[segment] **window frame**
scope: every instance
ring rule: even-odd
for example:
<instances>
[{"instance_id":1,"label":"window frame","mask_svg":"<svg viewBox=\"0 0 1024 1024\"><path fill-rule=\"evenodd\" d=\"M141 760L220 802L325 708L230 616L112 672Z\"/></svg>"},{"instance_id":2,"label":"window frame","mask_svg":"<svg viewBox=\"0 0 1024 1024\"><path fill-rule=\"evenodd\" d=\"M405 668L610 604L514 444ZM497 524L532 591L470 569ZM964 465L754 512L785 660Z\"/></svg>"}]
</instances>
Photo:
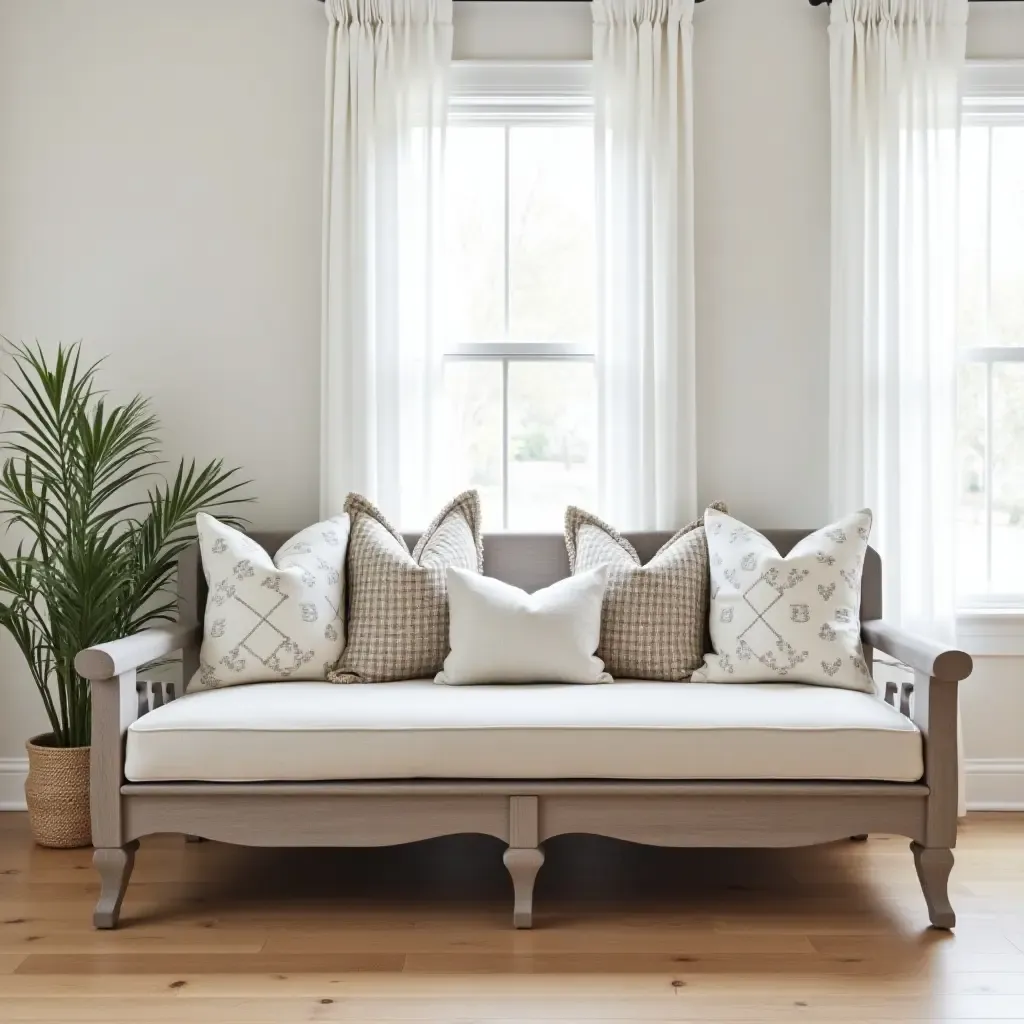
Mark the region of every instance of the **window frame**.
<instances>
[{"instance_id":1,"label":"window frame","mask_svg":"<svg viewBox=\"0 0 1024 1024\"><path fill-rule=\"evenodd\" d=\"M1024 125L1024 61L973 61L967 63L962 88L961 127L986 127L990 129L1004 125ZM986 579L991 583L993 563L993 522L992 459L994 431L993 416L993 370L997 365L1024 362L1024 346L983 345L957 348L958 365L983 365L985 374L985 482ZM962 627L967 626L971 635L980 639L997 639L1012 618L1017 619L1015 633L1024 622L1024 592L993 592L989 590L982 593L958 593L959 619ZM988 207L989 244L987 248L985 272L987 294L985 316L989 316L991 299L991 231L993 214L990 191ZM989 136L990 156L988 170L992 172L991 131ZM1003 628L993 630L996 624Z\"/></svg>"},{"instance_id":2,"label":"window frame","mask_svg":"<svg viewBox=\"0 0 1024 1024\"><path fill-rule=\"evenodd\" d=\"M451 67L448 103L448 126L476 125L505 128L504 340L447 344L441 355L442 364L475 361L501 364L501 458L502 532L508 532L510 505L509 482L510 445L509 382L511 363L547 361L584 362L596 366L596 336L589 345L575 342L525 342L508 340L511 315L511 280L509 142L511 128L519 126L594 125L593 69L590 61L541 62L454 61Z\"/></svg>"}]
</instances>

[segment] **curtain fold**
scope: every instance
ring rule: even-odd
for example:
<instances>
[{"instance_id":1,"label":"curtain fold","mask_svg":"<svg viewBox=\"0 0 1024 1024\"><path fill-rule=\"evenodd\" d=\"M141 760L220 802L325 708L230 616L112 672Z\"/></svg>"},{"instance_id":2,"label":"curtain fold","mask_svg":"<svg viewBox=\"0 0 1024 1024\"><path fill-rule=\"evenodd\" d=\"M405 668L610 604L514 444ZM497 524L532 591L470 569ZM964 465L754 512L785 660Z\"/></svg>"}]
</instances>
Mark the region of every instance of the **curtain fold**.
<instances>
[{"instance_id":1,"label":"curtain fold","mask_svg":"<svg viewBox=\"0 0 1024 1024\"><path fill-rule=\"evenodd\" d=\"M382 506L402 527L426 525L432 504L431 472L440 385L440 365L434 275L440 272L440 194L452 35L452 0L325 0L329 28L327 50L324 196L321 435L321 513L327 515L339 513L347 491L357 490Z\"/></svg>"},{"instance_id":2,"label":"curtain fold","mask_svg":"<svg viewBox=\"0 0 1024 1024\"><path fill-rule=\"evenodd\" d=\"M593 0L598 263L599 502L602 515L621 529L674 529L697 514L696 478L693 85L692 53L694 0Z\"/></svg>"},{"instance_id":3,"label":"curtain fold","mask_svg":"<svg viewBox=\"0 0 1024 1024\"><path fill-rule=\"evenodd\" d=\"M968 0L833 0L830 23L832 128L832 277L830 422L830 504L833 517L867 505L876 512L873 540L885 563L884 616L915 632L950 641L955 637L955 546L956 302L960 103L960 81L965 62Z\"/></svg>"}]
</instances>

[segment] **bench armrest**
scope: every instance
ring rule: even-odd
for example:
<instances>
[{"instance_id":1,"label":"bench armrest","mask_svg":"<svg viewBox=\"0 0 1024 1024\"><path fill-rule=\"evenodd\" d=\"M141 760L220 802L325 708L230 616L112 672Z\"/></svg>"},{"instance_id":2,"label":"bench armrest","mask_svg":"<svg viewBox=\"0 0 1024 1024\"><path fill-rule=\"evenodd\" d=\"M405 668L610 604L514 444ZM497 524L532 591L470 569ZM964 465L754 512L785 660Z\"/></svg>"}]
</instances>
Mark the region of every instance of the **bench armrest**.
<instances>
[{"instance_id":1,"label":"bench armrest","mask_svg":"<svg viewBox=\"0 0 1024 1024\"><path fill-rule=\"evenodd\" d=\"M99 681L113 678L196 643L201 637L201 629L196 625L186 626L175 625L144 630L136 634L92 647L79 652L75 660L75 668L79 675L90 681Z\"/></svg>"},{"instance_id":2,"label":"bench armrest","mask_svg":"<svg viewBox=\"0 0 1024 1024\"><path fill-rule=\"evenodd\" d=\"M145 664L184 649L183 660L187 671L202 638L202 629L195 625L172 625L147 630L81 651L75 658L75 668L79 675L91 683L92 699L91 771L90 790L93 845L98 849L121 848L125 839L120 790L123 780L125 734L137 716L136 670Z\"/></svg>"},{"instance_id":3,"label":"bench armrest","mask_svg":"<svg viewBox=\"0 0 1024 1024\"><path fill-rule=\"evenodd\" d=\"M870 620L862 623L862 638L865 644L892 657L925 676L951 682L959 682L969 677L973 668L973 661L970 655L962 651L946 648L941 644L915 635L882 620Z\"/></svg>"},{"instance_id":4,"label":"bench armrest","mask_svg":"<svg viewBox=\"0 0 1024 1024\"><path fill-rule=\"evenodd\" d=\"M950 850L956 842L958 799L958 684L972 673L973 663L970 655L909 633L882 620L872 620L862 623L862 638L865 645L889 655L913 670L915 681L903 685L904 697L900 705L918 727L924 743L924 781L929 787L921 846Z\"/></svg>"}]
</instances>

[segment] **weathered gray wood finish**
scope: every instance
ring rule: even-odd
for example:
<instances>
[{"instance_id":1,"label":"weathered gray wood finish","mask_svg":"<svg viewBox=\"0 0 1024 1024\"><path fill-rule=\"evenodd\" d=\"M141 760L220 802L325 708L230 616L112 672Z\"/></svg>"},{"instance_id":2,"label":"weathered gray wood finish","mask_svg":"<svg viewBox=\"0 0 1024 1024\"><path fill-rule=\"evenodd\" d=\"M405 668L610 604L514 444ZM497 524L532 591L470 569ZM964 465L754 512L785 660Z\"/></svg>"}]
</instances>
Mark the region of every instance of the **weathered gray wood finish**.
<instances>
[{"instance_id":1,"label":"weathered gray wood finish","mask_svg":"<svg viewBox=\"0 0 1024 1024\"><path fill-rule=\"evenodd\" d=\"M948 881L954 862L952 849L943 847L926 847L916 842L912 842L911 847L919 880L925 897L930 919L934 927L947 930L954 928L956 918L948 896Z\"/></svg>"},{"instance_id":2,"label":"weathered gray wood finish","mask_svg":"<svg viewBox=\"0 0 1024 1024\"><path fill-rule=\"evenodd\" d=\"M94 926L99 929L111 929L117 925L123 900L134 864L135 853L139 845L137 839L117 848L98 848L94 850L93 863L100 876L101 884L101 891L93 916Z\"/></svg>"},{"instance_id":3,"label":"weathered gray wood finish","mask_svg":"<svg viewBox=\"0 0 1024 1024\"><path fill-rule=\"evenodd\" d=\"M543 841L567 833L592 833L660 846L799 846L882 832L909 837L933 926L950 929L956 921L946 891L956 837L957 781L956 685L972 671L970 657L908 635L881 620L881 566L876 552L868 551L862 587L863 638L868 657L874 649L898 658L915 670L915 684L901 693L900 710L917 722L925 741L925 775L919 784L824 782L451 781L280 783L126 783L123 776L124 733L138 713L134 671L145 662L181 649L186 682L197 666L206 589L195 548L182 557L179 575L179 627L150 631L81 652L75 665L94 685L92 770L93 830L102 888L93 923L102 929L116 926L139 837L168 831L244 845L372 846L397 844L462 832L490 834L508 844L503 857L513 883L515 927L532 926L534 882L544 861ZM561 537L500 535L486 539L485 572L529 590L549 585L569 572ZM629 537L643 559L649 559L669 535L642 534ZM806 533L802 531L776 531L765 534L784 554ZM271 553L289 537L285 533L254 536ZM886 698L896 706L895 690Z\"/></svg>"},{"instance_id":4,"label":"weathered gray wood finish","mask_svg":"<svg viewBox=\"0 0 1024 1024\"><path fill-rule=\"evenodd\" d=\"M537 796L511 796L509 800L509 846L503 855L503 861L513 882L514 898L513 923L516 928L532 928L534 883L545 858L539 842L539 811L540 801Z\"/></svg>"}]
</instances>

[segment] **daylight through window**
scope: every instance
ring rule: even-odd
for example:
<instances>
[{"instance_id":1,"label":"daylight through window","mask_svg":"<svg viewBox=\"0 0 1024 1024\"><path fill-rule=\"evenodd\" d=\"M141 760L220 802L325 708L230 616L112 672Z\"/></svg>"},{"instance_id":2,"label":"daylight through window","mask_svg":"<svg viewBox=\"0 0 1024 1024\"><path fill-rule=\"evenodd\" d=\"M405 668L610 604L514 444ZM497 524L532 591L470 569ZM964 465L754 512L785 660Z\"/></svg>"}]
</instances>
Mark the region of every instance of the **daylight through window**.
<instances>
[{"instance_id":1,"label":"daylight through window","mask_svg":"<svg viewBox=\"0 0 1024 1024\"><path fill-rule=\"evenodd\" d=\"M958 413L958 584L966 604L1024 604L1024 77L1018 68L981 66L971 70L965 104L962 157L959 331L960 357Z\"/></svg>"},{"instance_id":2,"label":"daylight through window","mask_svg":"<svg viewBox=\"0 0 1024 1024\"><path fill-rule=\"evenodd\" d=\"M525 68L469 65L456 71L446 149L445 192L447 323L444 363L446 462L452 488L475 487L481 492L486 530L549 531L560 529L566 504L593 505L596 493L595 266L594 151L592 105L586 68L574 67Z\"/></svg>"}]
</instances>

